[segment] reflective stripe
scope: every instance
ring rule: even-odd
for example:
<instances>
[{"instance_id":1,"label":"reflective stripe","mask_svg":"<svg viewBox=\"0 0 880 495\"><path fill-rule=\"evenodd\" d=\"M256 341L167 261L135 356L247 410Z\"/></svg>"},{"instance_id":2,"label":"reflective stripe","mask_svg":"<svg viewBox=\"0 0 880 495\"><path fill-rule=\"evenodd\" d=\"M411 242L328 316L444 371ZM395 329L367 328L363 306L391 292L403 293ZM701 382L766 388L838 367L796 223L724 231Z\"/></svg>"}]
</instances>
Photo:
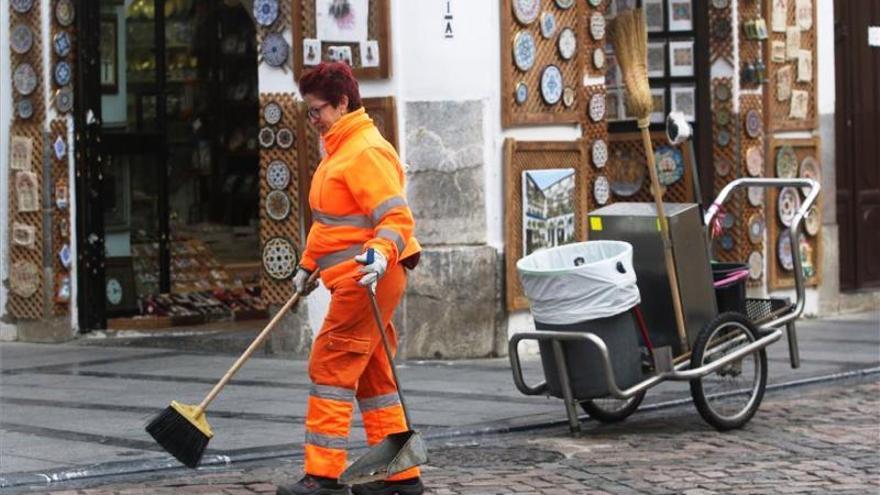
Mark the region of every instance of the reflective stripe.
<instances>
[{"instance_id":1,"label":"reflective stripe","mask_svg":"<svg viewBox=\"0 0 880 495\"><path fill-rule=\"evenodd\" d=\"M349 441L347 437L338 436L334 436L308 431L305 432L305 443L308 444L320 447L335 449L347 449Z\"/></svg>"},{"instance_id":2,"label":"reflective stripe","mask_svg":"<svg viewBox=\"0 0 880 495\"><path fill-rule=\"evenodd\" d=\"M313 209L312 214L313 219L326 225L335 226L349 226L363 228L372 228L373 224L370 218L365 215L333 215L321 212Z\"/></svg>"},{"instance_id":3,"label":"reflective stripe","mask_svg":"<svg viewBox=\"0 0 880 495\"><path fill-rule=\"evenodd\" d=\"M378 237L390 240L396 244L398 252L398 254L402 253L405 247L405 243L401 235L397 232L393 230L384 228L379 230Z\"/></svg>"},{"instance_id":4,"label":"reflective stripe","mask_svg":"<svg viewBox=\"0 0 880 495\"><path fill-rule=\"evenodd\" d=\"M396 207L401 206L407 206L407 201L402 197L397 196L390 198L379 205L374 209L371 215L372 221L374 225L378 224L380 220L384 217L387 212Z\"/></svg>"},{"instance_id":5,"label":"reflective stripe","mask_svg":"<svg viewBox=\"0 0 880 495\"><path fill-rule=\"evenodd\" d=\"M310 395L318 398L343 401L350 402L354 402L355 390L325 385L313 384L310 390Z\"/></svg>"},{"instance_id":6,"label":"reflective stripe","mask_svg":"<svg viewBox=\"0 0 880 495\"><path fill-rule=\"evenodd\" d=\"M363 399L358 399L358 405L361 412L365 412L377 409L400 405L400 401L397 392Z\"/></svg>"},{"instance_id":7,"label":"reflective stripe","mask_svg":"<svg viewBox=\"0 0 880 495\"><path fill-rule=\"evenodd\" d=\"M363 251L363 245L357 244L343 250L337 251L318 258L315 260L321 270L325 270L338 264L348 260L359 254Z\"/></svg>"}]
</instances>

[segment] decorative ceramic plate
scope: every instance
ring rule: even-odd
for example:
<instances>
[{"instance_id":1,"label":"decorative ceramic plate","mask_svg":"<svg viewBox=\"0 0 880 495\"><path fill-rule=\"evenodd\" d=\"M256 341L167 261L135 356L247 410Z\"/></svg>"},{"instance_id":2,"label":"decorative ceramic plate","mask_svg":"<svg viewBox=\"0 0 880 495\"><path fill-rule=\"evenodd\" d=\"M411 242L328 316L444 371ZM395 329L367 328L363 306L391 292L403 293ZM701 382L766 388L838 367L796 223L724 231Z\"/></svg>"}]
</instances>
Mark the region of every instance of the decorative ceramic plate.
<instances>
[{"instance_id":1,"label":"decorative ceramic plate","mask_svg":"<svg viewBox=\"0 0 880 495\"><path fill-rule=\"evenodd\" d=\"M763 133L761 117L759 111L752 109L746 113L745 122L745 129L748 136L752 138L757 138Z\"/></svg>"},{"instance_id":2,"label":"decorative ceramic plate","mask_svg":"<svg viewBox=\"0 0 880 495\"><path fill-rule=\"evenodd\" d=\"M800 205L800 196L798 190L793 187L785 187L781 189L778 198L777 205L780 222L786 227L790 227Z\"/></svg>"},{"instance_id":3,"label":"decorative ceramic plate","mask_svg":"<svg viewBox=\"0 0 880 495\"><path fill-rule=\"evenodd\" d=\"M32 0L11 0L11 5L13 10L21 14L26 13L32 9L34 1Z\"/></svg>"},{"instance_id":4,"label":"decorative ceramic plate","mask_svg":"<svg viewBox=\"0 0 880 495\"><path fill-rule=\"evenodd\" d=\"M777 254L780 265L785 271L793 271L793 261L789 230L785 229L780 232L777 244Z\"/></svg>"},{"instance_id":5,"label":"decorative ceramic plate","mask_svg":"<svg viewBox=\"0 0 880 495\"><path fill-rule=\"evenodd\" d=\"M527 101L529 92L528 87L525 82L520 81L516 86L514 95L516 103L522 105Z\"/></svg>"},{"instance_id":6,"label":"decorative ceramic plate","mask_svg":"<svg viewBox=\"0 0 880 495\"><path fill-rule=\"evenodd\" d=\"M799 175L802 178L814 180L818 182L820 179L820 169L818 161L812 156L807 156L801 161ZM810 193L810 188L805 186L800 189L805 196Z\"/></svg>"},{"instance_id":7,"label":"decorative ceramic plate","mask_svg":"<svg viewBox=\"0 0 880 495\"><path fill-rule=\"evenodd\" d=\"M776 156L776 172L778 177L783 178L793 178L797 176L798 172L798 160L793 148L790 146L783 146L778 149Z\"/></svg>"},{"instance_id":8,"label":"decorative ceramic plate","mask_svg":"<svg viewBox=\"0 0 880 495\"><path fill-rule=\"evenodd\" d=\"M260 145L265 148L269 148L274 144L275 140L275 134L273 130L268 127L263 127L260 131L258 137Z\"/></svg>"},{"instance_id":9,"label":"decorative ceramic plate","mask_svg":"<svg viewBox=\"0 0 880 495\"><path fill-rule=\"evenodd\" d=\"M25 54L30 50L33 44L33 33L27 25L23 24L16 24L11 30L11 41L10 45L13 52L19 54Z\"/></svg>"},{"instance_id":10,"label":"decorative ceramic plate","mask_svg":"<svg viewBox=\"0 0 880 495\"><path fill-rule=\"evenodd\" d=\"M66 143L64 139L59 135L53 144L53 149L57 160L61 160L66 154Z\"/></svg>"},{"instance_id":11,"label":"decorative ceramic plate","mask_svg":"<svg viewBox=\"0 0 880 495\"><path fill-rule=\"evenodd\" d=\"M717 157L714 162L715 170L716 174L723 177L729 175L732 169L730 161L724 158Z\"/></svg>"},{"instance_id":12,"label":"decorative ceramic plate","mask_svg":"<svg viewBox=\"0 0 880 495\"><path fill-rule=\"evenodd\" d=\"M751 146L746 151L746 165L747 171L750 176L757 177L762 175L764 167L764 157L761 148L757 146Z\"/></svg>"},{"instance_id":13,"label":"decorative ceramic plate","mask_svg":"<svg viewBox=\"0 0 880 495\"><path fill-rule=\"evenodd\" d=\"M591 96L589 104L589 116L593 122L599 122L604 118L606 110L606 99L604 94L597 93Z\"/></svg>"},{"instance_id":14,"label":"decorative ceramic plate","mask_svg":"<svg viewBox=\"0 0 880 495\"><path fill-rule=\"evenodd\" d=\"M37 81L37 77L36 73L31 65L27 63L22 63L14 70L13 77L13 85L18 93L24 96L31 94L36 89Z\"/></svg>"},{"instance_id":15,"label":"decorative ceramic plate","mask_svg":"<svg viewBox=\"0 0 880 495\"><path fill-rule=\"evenodd\" d=\"M591 16L590 21L590 34L594 40L602 40L605 36L606 23L604 15L598 12L594 12Z\"/></svg>"},{"instance_id":16,"label":"decorative ceramic plate","mask_svg":"<svg viewBox=\"0 0 880 495\"><path fill-rule=\"evenodd\" d=\"M290 182L290 171L288 166L283 160L274 160L267 166L266 177L267 183L272 190L281 190L287 188Z\"/></svg>"},{"instance_id":17,"label":"decorative ceramic plate","mask_svg":"<svg viewBox=\"0 0 880 495\"><path fill-rule=\"evenodd\" d=\"M549 105L553 105L559 102L562 96L563 88L561 72L557 66L553 65L548 65L543 70L541 76L541 94L544 101ZM604 105L604 97L603 102Z\"/></svg>"},{"instance_id":18,"label":"decorative ceramic plate","mask_svg":"<svg viewBox=\"0 0 880 495\"><path fill-rule=\"evenodd\" d=\"M72 75L71 65L66 61L61 60L55 65L54 72L54 77L55 81L58 86L65 86L70 83Z\"/></svg>"},{"instance_id":19,"label":"decorative ceramic plate","mask_svg":"<svg viewBox=\"0 0 880 495\"><path fill-rule=\"evenodd\" d=\"M718 145L722 147L726 147L730 142L731 137L728 131L723 129L718 132L716 137L716 141Z\"/></svg>"},{"instance_id":20,"label":"decorative ceramic plate","mask_svg":"<svg viewBox=\"0 0 880 495\"><path fill-rule=\"evenodd\" d=\"M724 9L728 7L729 5L730 0L712 0L712 6L717 9Z\"/></svg>"},{"instance_id":21,"label":"decorative ceramic plate","mask_svg":"<svg viewBox=\"0 0 880 495\"><path fill-rule=\"evenodd\" d=\"M731 96L731 88L726 82L722 82L716 86L715 91L715 99L722 102L730 100Z\"/></svg>"},{"instance_id":22,"label":"decorative ceramic plate","mask_svg":"<svg viewBox=\"0 0 880 495\"><path fill-rule=\"evenodd\" d=\"M600 175L595 178L593 191L596 202L599 205L605 205L610 198L610 184L607 178L603 175Z\"/></svg>"},{"instance_id":23,"label":"decorative ceramic plate","mask_svg":"<svg viewBox=\"0 0 880 495\"><path fill-rule=\"evenodd\" d=\"M69 86L56 90L54 103L57 110L62 113L68 113L73 109L74 97L72 89Z\"/></svg>"},{"instance_id":24,"label":"decorative ceramic plate","mask_svg":"<svg viewBox=\"0 0 880 495\"><path fill-rule=\"evenodd\" d=\"M19 118L26 120L31 118L33 116L34 110L32 102L29 98L21 98L16 104L16 112Z\"/></svg>"},{"instance_id":25,"label":"decorative ceramic plate","mask_svg":"<svg viewBox=\"0 0 880 495\"><path fill-rule=\"evenodd\" d=\"M60 31L54 36L53 41L53 47L56 54L60 57L66 57L70 52L72 46L70 36L67 31Z\"/></svg>"},{"instance_id":26,"label":"decorative ceramic plate","mask_svg":"<svg viewBox=\"0 0 880 495\"><path fill-rule=\"evenodd\" d=\"M74 5L72 0L57 0L55 7L55 17L57 22L64 27L70 26L74 20L75 12Z\"/></svg>"},{"instance_id":27,"label":"decorative ceramic plate","mask_svg":"<svg viewBox=\"0 0 880 495\"><path fill-rule=\"evenodd\" d=\"M540 17L540 28L542 36L546 39L551 38L555 32L557 27L555 15L550 12L543 12Z\"/></svg>"},{"instance_id":28,"label":"decorative ceramic plate","mask_svg":"<svg viewBox=\"0 0 880 495\"><path fill-rule=\"evenodd\" d=\"M575 1L576 0L555 0L557 7L563 10L565 10L569 9L574 5Z\"/></svg>"},{"instance_id":29,"label":"decorative ceramic plate","mask_svg":"<svg viewBox=\"0 0 880 495\"><path fill-rule=\"evenodd\" d=\"M291 206L289 197L284 190L273 190L266 195L266 213L269 218L276 221L281 221L287 218L290 212Z\"/></svg>"},{"instance_id":30,"label":"decorative ceramic plate","mask_svg":"<svg viewBox=\"0 0 880 495\"><path fill-rule=\"evenodd\" d=\"M749 186L747 190L747 195L748 201L750 205L758 207L763 205L764 201L764 188L755 186Z\"/></svg>"},{"instance_id":31,"label":"decorative ceramic plate","mask_svg":"<svg viewBox=\"0 0 880 495\"><path fill-rule=\"evenodd\" d=\"M729 112L725 109L719 109L713 113L715 113L716 123L722 127L727 126L730 120L730 116Z\"/></svg>"},{"instance_id":32,"label":"decorative ceramic plate","mask_svg":"<svg viewBox=\"0 0 880 495\"><path fill-rule=\"evenodd\" d=\"M514 37L513 48L514 62L517 68L524 72L532 68L535 62L536 48L535 40L530 32L526 31L521 31Z\"/></svg>"},{"instance_id":33,"label":"decorative ceramic plate","mask_svg":"<svg viewBox=\"0 0 880 495\"><path fill-rule=\"evenodd\" d=\"M591 152L593 164L598 168L602 168L606 165L608 158L608 150L606 142L602 139L596 139L593 143Z\"/></svg>"},{"instance_id":34,"label":"decorative ceramic plate","mask_svg":"<svg viewBox=\"0 0 880 495\"><path fill-rule=\"evenodd\" d=\"M538 17L540 12L540 0L513 0L512 4L514 15L518 22L524 25L528 25L535 21Z\"/></svg>"},{"instance_id":35,"label":"decorative ceramic plate","mask_svg":"<svg viewBox=\"0 0 880 495\"><path fill-rule=\"evenodd\" d=\"M602 2L602 0L589 0L589 4L594 7L598 7Z\"/></svg>"},{"instance_id":36,"label":"decorative ceramic plate","mask_svg":"<svg viewBox=\"0 0 880 495\"><path fill-rule=\"evenodd\" d=\"M565 60L570 60L575 54L577 46L577 42L575 33L573 29L566 27L560 33L557 42L557 46L560 56Z\"/></svg>"},{"instance_id":37,"label":"decorative ceramic plate","mask_svg":"<svg viewBox=\"0 0 880 495\"><path fill-rule=\"evenodd\" d=\"M732 229L736 222L736 216L731 213L725 213L721 218L721 227L726 230Z\"/></svg>"},{"instance_id":38,"label":"decorative ceramic plate","mask_svg":"<svg viewBox=\"0 0 880 495\"><path fill-rule=\"evenodd\" d=\"M722 235L719 240L721 247L724 251L732 251L735 246L735 240L733 236L729 232Z\"/></svg>"},{"instance_id":39,"label":"decorative ceramic plate","mask_svg":"<svg viewBox=\"0 0 880 495\"><path fill-rule=\"evenodd\" d=\"M643 185L647 172L647 168L640 160L628 155L620 158L616 157L612 160L611 169L609 172L611 181L610 186L612 192L619 197L629 197L634 195L640 191Z\"/></svg>"},{"instance_id":40,"label":"decorative ceramic plate","mask_svg":"<svg viewBox=\"0 0 880 495\"><path fill-rule=\"evenodd\" d=\"M765 229L765 222L763 214L759 212L751 214L748 220L748 236L750 241L754 244L760 244L763 240Z\"/></svg>"},{"instance_id":41,"label":"decorative ceramic plate","mask_svg":"<svg viewBox=\"0 0 880 495\"><path fill-rule=\"evenodd\" d=\"M281 237L276 237L268 240L263 248L262 255L263 266L268 275L276 280L286 280L293 274L298 262L298 256L293 245L288 239Z\"/></svg>"},{"instance_id":42,"label":"decorative ceramic plate","mask_svg":"<svg viewBox=\"0 0 880 495\"><path fill-rule=\"evenodd\" d=\"M280 33L273 32L266 35L261 46L261 51L263 58L268 65L275 67L281 66L287 61L289 53L289 47L286 41Z\"/></svg>"},{"instance_id":43,"label":"decorative ceramic plate","mask_svg":"<svg viewBox=\"0 0 880 495\"><path fill-rule=\"evenodd\" d=\"M262 26L270 26L275 22L278 17L279 11L279 6L277 0L255 0L253 3L253 15L258 24Z\"/></svg>"},{"instance_id":44,"label":"decorative ceramic plate","mask_svg":"<svg viewBox=\"0 0 880 495\"><path fill-rule=\"evenodd\" d=\"M814 276L816 271L813 261L814 256L813 255L814 251L812 246L802 233L799 237L799 253L804 277L808 279Z\"/></svg>"},{"instance_id":45,"label":"decorative ceramic plate","mask_svg":"<svg viewBox=\"0 0 880 495\"><path fill-rule=\"evenodd\" d=\"M759 280L763 273L763 263L764 261L763 256L760 252L756 251L752 251L748 258L749 274L749 278L753 280Z\"/></svg>"},{"instance_id":46,"label":"decorative ceramic plate","mask_svg":"<svg viewBox=\"0 0 880 495\"><path fill-rule=\"evenodd\" d=\"M287 149L291 147L293 143L294 139L292 131L290 129L281 127L276 134L276 144L283 149Z\"/></svg>"},{"instance_id":47,"label":"decorative ceramic plate","mask_svg":"<svg viewBox=\"0 0 880 495\"><path fill-rule=\"evenodd\" d=\"M815 237L819 232L821 225L821 216L818 209L817 205L814 204L808 211L804 221L804 225L806 233L811 237Z\"/></svg>"},{"instance_id":48,"label":"decorative ceramic plate","mask_svg":"<svg viewBox=\"0 0 880 495\"><path fill-rule=\"evenodd\" d=\"M563 91L563 103L565 107L572 107L575 101L575 90L570 87L565 87Z\"/></svg>"},{"instance_id":49,"label":"decorative ceramic plate","mask_svg":"<svg viewBox=\"0 0 880 495\"><path fill-rule=\"evenodd\" d=\"M682 154L678 149L667 146L661 146L655 152L655 160L659 182L663 185L668 186L680 180L684 172L684 166Z\"/></svg>"},{"instance_id":50,"label":"decorative ceramic plate","mask_svg":"<svg viewBox=\"0 0 880 495\"><path fill-rule=\"evenodd\" d=\"M40 272L37 266L33 262L27 261L18 261L12 264L9 276L10 290L21 298L29 298L35 294L39 286L40 278Z\"/></svg>"},{"instance_id":51,"label":"decorative ceramic plate","mask_svg":"<svg viewBox=\"0 0 880 495\"><path fill-rule=\"evenodd\" d=\"M593 64L596 69L604 69L606 60L604 48L595 48L593 52L592 61L593 59Z\"/></svg>"},{"instance_id":52,"label":"decorative ceramic plate","mask_svg":"<svg viewBox=\"0 0 880 495\"><path fill-rule=\"evenodd\" d=\"M281 119L283 114L281 106L275 102L268 102L264 107L263 112L263 116L266 123L270 125L274 125L278 123Z\"/></svg>"}]
</instances>

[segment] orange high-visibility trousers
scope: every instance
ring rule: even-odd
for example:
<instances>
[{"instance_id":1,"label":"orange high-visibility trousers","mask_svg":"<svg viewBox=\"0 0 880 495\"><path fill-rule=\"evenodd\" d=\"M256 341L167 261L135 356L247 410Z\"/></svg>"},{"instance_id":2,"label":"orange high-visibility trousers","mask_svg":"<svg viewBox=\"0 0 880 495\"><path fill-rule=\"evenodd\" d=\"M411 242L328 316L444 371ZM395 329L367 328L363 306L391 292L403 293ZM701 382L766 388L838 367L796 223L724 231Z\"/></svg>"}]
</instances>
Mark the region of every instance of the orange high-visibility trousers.
<instances>
[{"instance_id":1,"label":"orange high-visibility trousers","mask_svg":"<svg viewBox=\"0 0 880 495\"><path fill-rule=\"evenodd\" d=\"M312 384L307 407L305 449L305 473L337 479L346 466L347 450L355 398L361 411L369 445L374 445L391 433L406 431L405 419L393 377L391 366L384 349L366 288L359 285L355 279L346 279L331 288L331 300L329 310L320 332L313 345L309 365L309 373ZM406 287L406 276L400 264L390 267L377 284L377 297L385 331L392 349L396 354L397 338L391 319ZM412 468L389 478L393 480L419 476L419 468Z\"/></svg>"}]
</instances>

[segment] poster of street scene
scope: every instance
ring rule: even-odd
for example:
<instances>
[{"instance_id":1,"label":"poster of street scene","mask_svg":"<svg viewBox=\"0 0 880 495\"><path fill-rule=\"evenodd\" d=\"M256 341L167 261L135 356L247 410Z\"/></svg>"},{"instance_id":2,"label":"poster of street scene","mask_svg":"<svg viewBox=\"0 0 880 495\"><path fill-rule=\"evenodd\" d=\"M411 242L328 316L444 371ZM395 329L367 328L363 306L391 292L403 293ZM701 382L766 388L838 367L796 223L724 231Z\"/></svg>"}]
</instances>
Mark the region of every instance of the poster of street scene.
<instances>
[{"instance_id":1,"label":"poster of street scene","mask_svg":"<svg viewBox=\"0 0 880 495\"><path fill-rule=\"evenodd\" d=\"M571 168L528 170L522 172L523 225L523 257L540 249L557 246L573 242L575 238L574 207L575 203L575 168Z\"/></svg>"}]
</instances>

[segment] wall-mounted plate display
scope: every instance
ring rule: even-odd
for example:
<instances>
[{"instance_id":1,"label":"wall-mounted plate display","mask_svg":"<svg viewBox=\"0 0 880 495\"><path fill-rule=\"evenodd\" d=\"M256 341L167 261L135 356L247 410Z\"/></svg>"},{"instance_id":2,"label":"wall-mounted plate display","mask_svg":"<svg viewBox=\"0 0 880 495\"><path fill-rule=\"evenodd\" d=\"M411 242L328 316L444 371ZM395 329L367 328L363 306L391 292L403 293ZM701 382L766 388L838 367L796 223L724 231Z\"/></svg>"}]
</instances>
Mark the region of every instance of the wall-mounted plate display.
<instances>
[{"instance_id":1,"label":"wall-mounted plate display","mask_svg":"<svg viewBox=\"0 0 880 495\"><path fill-rule=\"evenodd\" d=\"M29 12L33 6L35 0L11 0L11 5L13 10L18 13L23 14Z\"/></svg>"},{"instance_id":2,"label":"wall-mounted plate display","mask_svg":"<svg viewBox=\"0 0 880 495\"><path fill-rule=\"evenodd\" d=\"M17 24L11 28L11 37L10 46L13 52L19 54L25 54L30 50L33 44L33 33L29 26L25 24Z\"/></svg>"},{"instance_id":3,"label":"wall-mounted plate display","mask_svg":"<svg viewBox=\"0 0 880 495\"><path fill-rule=\"evenodd\" d=\"M263 127L260 131L258 135L258 139L260 144L263 148L268 148L274 145L275 141L275 133L271 128L267 127Z\"/></svg>"},{"instance_id":4,"label":"wall-mounted plate display","mask_svg":"<svg viewBox=\"0 0 880 495\"><path fill-rule=\"evenodd\" d=\"M529 92L528 87L523 80L517 83L515 90L515 100L517 104L522 105L527 101Z\"/></svg>"},{"instance_id":5,"label":"wall-mounted plate display","mask_svg":"<svg viewBox=\"0 0 880 495\"><path fill-rule=\"evenodd\" d=\"M821 214L818 209L818 206L814 204L809 210L804 220L805 231L809 236L814 237L818 234L821 227Z\"/></svg>"},{"instance_id":6,"label":"wall-mounted plate display","mask_svg":"<svg viewBox=\"0 0 880 495\"><path fill-rule=\"evenodd\" d=\"M745 120L745 129L748 136L752 138L757 138L763 134L763 125L760 113L756 109L751 109L746 113Z\"/></svg>"},{"instance_id":7,"label":"wall-mounted plate display","mask_svg":"<svg viewBox=\"0 0 880 495\"><path fill-rule=\"evenodd\" d=\"M285 64L288 58L289 52L289 46L287 42L280 33L273 32L266 35L261 46L261 53L264 61L269 65L275 67L279 67Z\"/></svg>"},{"instance_id":8,"label":"wall-mounted plate display","mask_svg":"<svg viewBox=\"0 0 880 495\"><path fill-rule=\"evenodd\" d=\"M60 26L67 27L73 24L75 13L74 5L72 0L57 0L55 7L55 18Z\"/></svg>"},{"instance_id":9,"label":"wall-mounted plate display","mask_svg":"<svg viewBox=\"0 0 880 495\"><path fill-rule=\"evenodd\" d=\"M54 102L57 111L61 113L67 113L73 110L74 98L72 88L68 86L58 89L55 93Z\"/></svg>"},{"instance_id":10,"label":"wall-mounted plate display","mask_svg":"<svg viewBox=\"0 0 880 495\"><path fill-rule=\"evenodd\" d=\"M764 202L764 189L761 187L753 186L749 186L747 190L747 196L749 204L753 206L758 207L762 206Z\"/></svg>"},{"instance_id":11,"label":"wall-mounted plate display","mask_svg":"<svg viewBox=\"0 0 880 495\"><path fill-rule=\"evenodd\" d=\"M512 0L513 13L517 21L524 25L529 25L539 17L541 0Z\"/></svg>"},{"instance_id":12,"label":"wall-mounted plate display","mask_svg":"<svg viewBox=\"0 0 880 495\"><path fill-rule=\"evenodd\" d=\"M290 129L282 127L277 131L276 136L276 144L283 149L287 149L291 147L293 143L294 139L292 131Z\"/></svg>"},{"instance_id":13,"label":"wall-mounted plate display","mask_svg":"<svg viewBox=\"0 0 880 495\"><path fill-rule=\"evenodd\" d=\"M732 169L730 161L724 158L720 157L715 157L714 160L715 171L717 175L724 177L729 175Z\"/></svg>"},{"instance_id":14,"label":"wall-mounted plate display","mask_svg":"<svg viewBox=\"0 0 880 495\"><path fill-rule=\"evenodd\" d=\"M593 192L597 205L605 205L610 198L610 184L607 178L603 174L596 177L594 183Z\"/></svg>"},{"instance_id":15,"label":"wall-mounted plate display","mask_svg":"<svg viewBox=\"0 0 880 495\"><path fill-rule=\"evenodd\" d=\"M605 52L603 48L595 48L593 52L592 60L593 64L596 69L604 69L606 61Z\"/></svg>"},{"instance_id":16,"label":"wall-mounted plate display","mask_svg":"<svg viewBox=\"0 0 880 495\"><path fill-rule=\"evenodd\" d=\"M272 190L283 190L289 186L291 174L288 166L283 160L273 160L268 166L266 170L266 177L267 183Z\"/></svg>"},{"instance_id":17,"label":"wall-mounted plate display","mask_svg":"<svg viewBox=\"0 0 880 495\"><path fill-rule=\"evenodd\" d=\"M290 199L284 190L273 190L266 195L266 202L265 204L267 216L271 219L277 221L281 221L287 218L290 212L291 206Z\"/></svg>"},{"instance_id":18,"label":"wall-mounted plate display","mask_svg":"<svg viewBox=\"0 0 880 495\"><path fill-rule=\"evenodd\" d=\"M546 39L551 38L555 34L557 26L556 21L555 15L551 12L545 12L541 14L540 24L540 28L542 36Z\"/></svg>"},{"instance_id":19,"label":"wall-mounted plate display","mask_svg":"<svg viewBox=\"0 0 880 495\"><path fill-rule=\"evenodd\" d=\"M573 29L566 27L560 32L557 43L558 50L561 57L565 60L570 60L576 52L577 46L577 42L575 33Z\"/></svg>"},{"instance_id":20,"label":"wall-mounted plate display","mask_svg":"<svg viewBox=\"0 0 880 495\"><path fill-rule=\"evenodd\" d=\"M562 74L559 68L554 65L548 65L543 70L541 76L541 94L544 101L549 105L553 105L559 102L562 96L563 89Z\"/></svg>"},{"instance_id":21,"label":"wall-mounted plate display","mask_svg":"<svg viewBox=\"0 0 880 495\"><path fill-rule=\"evenodd\" d=\"M777 255L780 266L786 271L792 271L794 266L793 263L792 251L789 230L785 229L780 232L777 244Z\"/></svg>"},{"instance_id":22,"label":"wall-mounted plate display","mask_svg":"<svg viewBox=\"0 0 880 495\"><path fill-rule=\"evenodd\" d=\"M782 146L777 150L775 167L777 176L781 178L793 178L797 176L799 167L798 160L794 150L791 146Z\"/></svg>"},{"instance_id":23,"label":"wall-mounted plate display","mask_svg":"<svg viewBox=\"0 0 880 495\"><path fill-rule=\"evenodd\" d=\"M595 40L602 40L605 36L606 25L606 21L604 15L598 12L594 12L590 18L590 28L589 26L591 37Z\"/></svg>"},{"instance_id":24,"label":"wall-mounted plate display","mask_svg":"<svg viewBox=\"0 0 880 495\"><path fill-rule=\"evenodd\" d=\"M26 96L31 94L36 89L37 83L37 76L35 71L29 63L20 63L15 69L13 73L13 85L16 91L21 95Z\"/></svg>"},{"instance_id":25,"label":"wall-mounted plate display","mask_svg":"<svg viewBox=\"0 0 880 495\"><path fill-rule=\"evenodd\" d=\"M604 93L596 93L591 96L589 103L589 110L588 108L590 119L594 122L599 122L604 118L606 110L606 99Z\"/></svg>"},{"instance_id":26,"label":"wall-mounted plate display","mask_svg":"<svg viewBox=\"0 0 880 495\"><path fill-rule=\"evenodd\" d=\"M608 150L606 142L602 139L596 139L593 143L591 152L593 165L598 168L602 168L606 165L608 158Z\"/></svg>"},{"instance_id":27,"label":"wall-mounted plate display","mask_svg":"<svg viewBox=\"0 0 880 495\"><path fill-rule=\"evenodd\" d=\"M764 157L761 148L757 146L750 146L746 151L746 168L749 175L755 177L761 176L764 168Z\"/></svg>"},{"instance_id":28,"label":"wall-mounted plate display","mask_svg":"<svg viewBox=\"0 0 880 495\"><path fill-rule=\"evenodd\" d=\"M757 251L752 251L748 258L749 274L750 279L754 280L758 280L762 277L764 269L763 267L764 261L763 255Z\"/></svg>"},{"instance_id":29,"label":"wall-mounted plate display","mask_svg":"<svg viewBox=\"0 0 880 495\"><path fill-rule=\"evenodd\" d=\"M55 81L58 86L65 86L71 82L72 76L72 70L70 64L66 61L62 60L56 64L53 72Z\"/></svg>"},{"instance_id":30,"label":"wall-mounted plate display","mask_svg":"<svg viewBox=\"0 0 880 495\"><path fill-rule=\"evenodd\" d=\"M293 245L288 239L281 237L275 237L268 240L264 246L262 253L262 258L263 266L267 274L272 278L276 280L285 280L292 276L298 262L298 256Z\"/></svg>"},{"instance_id":31,"label":"wall-mounted plate display","mask_svg":"<svg viewBox=\"0 0 880 495\"><path fill-rule=\"evenodd\" d=\"M275 102L270 102L266 104L263 110L263 116L266 124L273 125L277 124L281 120L283 113L281 106Z\"/></svg>"},{"instance_id":32,"label":"wall-mounted plate display","mask_svg":"<svg viewBox=\"0 0 880 495\"><path fill-rule=\"evenodd\" d=\"M513 47L514 63L519 70L525 72L532 68L535 62L536 48L536 44L534 38L530 32L526 31L521 31L514 36Z\"/></svg>"},{"instance_id":33,"label":"wall-mounted plate display","mask_svg":"<svg viewBox=\"0 0 880 495\"><path fill-rule=\"evenodd\" d=\"M756 244L760 244L763 240L765 229L765 223L763 213L757 212L750 215L748 221L748 236L751 243Z\"/></svg>"},{"instance_id":34,"label":"wall-mounted plate display","mask_svg":"<svg viewBox=\"0 0 880 495\"><path fill-rule=\"evenodd\" d=\"M253 12L254 18L259 25L264 26L271 26L276 20L278 18L279 10L278 0L255 0L253 3Z\"/></svg>"},{"instance_id":35,"label":"wall-mounted plate display","mask_svg":"<svg viewBox=\"0 0 880 495\"><path fill-rule=\"evenodd\" d=\"M781 223L786 227L790 227L795 216L801 204L798 190L793 187L783 187L780 191L777 201L778 216Z\"/></svg>"},{"instance_id":36,"label":"wall-mounted plate display","mask_svg":"<svg viewBox=\"0 0 880 495\"><path fill-rule=\"evenodd\" d=\"M665 186L671 185L681 179L684 173L684 163L681 151L676 148L668 146L661 146L655 152L655 160L659 182Z\"/></svg>"},{"instance_id":37,"label":"wall-mounted plate display","mask_svg":"<svg viewBox=\"0 0 880 495\"><path fill-rule=\"evenodd\" d=\"M59 31L53 38L53 48L55 52L58 57L66 57L70 53L72 46L70 35L67 31Z\"/></svg>"},{"instance_id":38,"label":"wall-mounted plate display","mask_svg":"<svg viewBox=\"0 0 880 495\"><path fill-rule=\"evenodd\" d=\"M30 98L23 98L18 100L15 105L16 109L16 113L20 119L27 120L33 116L34 110L33 104Z\"/></svg>"},{"instance_id":39,"label":"wall-mounted plate display","mask_svg":"<svg viewBox=\"0 0 880 495\"><path fill-rule=\"evenodd\" d=\"M802 178L815 180L817 183L820 179L820 167L818 162L814 156L806 156L801 162L799 170L799 176ZM810 192L810 188L805 186L801 188L802 192L805 196Z\"/></svg>"}]
</instances>

